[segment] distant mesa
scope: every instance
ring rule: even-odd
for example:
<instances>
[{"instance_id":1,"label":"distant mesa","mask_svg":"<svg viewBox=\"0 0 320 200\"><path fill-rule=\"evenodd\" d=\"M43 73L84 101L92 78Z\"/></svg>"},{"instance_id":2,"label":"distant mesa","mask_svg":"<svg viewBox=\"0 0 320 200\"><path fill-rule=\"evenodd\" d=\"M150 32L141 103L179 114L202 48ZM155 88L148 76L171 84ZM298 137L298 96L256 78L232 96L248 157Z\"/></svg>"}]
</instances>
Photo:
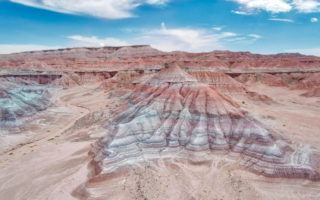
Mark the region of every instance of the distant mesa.
<instances>
[{"instance_id":1,"label":"distant mesa","mask_svg":"<svg viewBox=\"0 0 320 200\"><path fill-rule=\"evenodd\" d=\"M146 45L137 45L135 46L111 47L92 48L88 47L76 48L70 48L54 50L28 52L4 55L0 55L0 67L39 69L53 69L57 70L68 69L115 69L130 69L135 68L144 69L152 67L162 66L165 63L176 61L183 63L183 67L198 68L204 68L213 67L228 70L268 69L295 69L297 70L309 68L316 68L320 66L320 57L309 56L298 54L281 54L267 55L253 54L248 52L213 51L204 53L174 52L163 52Z\"/></svg>"}]
</instances>

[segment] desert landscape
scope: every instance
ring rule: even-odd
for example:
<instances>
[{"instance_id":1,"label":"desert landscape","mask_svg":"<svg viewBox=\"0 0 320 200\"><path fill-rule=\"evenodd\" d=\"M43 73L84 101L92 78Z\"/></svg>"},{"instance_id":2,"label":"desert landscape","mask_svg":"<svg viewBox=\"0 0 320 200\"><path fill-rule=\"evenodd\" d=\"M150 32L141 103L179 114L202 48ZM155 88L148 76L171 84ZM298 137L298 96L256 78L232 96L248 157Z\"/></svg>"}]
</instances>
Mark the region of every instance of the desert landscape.
<instances>
[{"instance_id":1,"label":"desert landscape","mask_svg":"<svg viewBox=\"0 0 320 200\"><path fill-rule=\"evenodd\" d=\"M191 53L180 51L164 52L147 45L92 48L71 48L0 55L0 199L7 200L29 199L34 200L96 199L121 200L134 199L141 200L184 199L188 200L279 199L320 199L320 57L286 53L281 54L263 55L246 52L216 51L204 53Z\"/></svg>"}]
</instances>

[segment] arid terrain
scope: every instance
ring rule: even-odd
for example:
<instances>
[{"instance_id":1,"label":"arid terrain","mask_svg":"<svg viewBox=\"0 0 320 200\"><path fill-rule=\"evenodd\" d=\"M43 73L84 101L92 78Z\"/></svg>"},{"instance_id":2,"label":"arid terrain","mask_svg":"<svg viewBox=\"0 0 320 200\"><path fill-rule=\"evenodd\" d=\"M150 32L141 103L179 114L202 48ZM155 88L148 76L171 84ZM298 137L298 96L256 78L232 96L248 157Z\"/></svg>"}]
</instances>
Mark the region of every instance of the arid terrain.
<instances>
[{"instance_id":1,"label":"arid terrain","mask_svg":"<svg viewBox=\"0 0 320 200\"><path fill-rule=\"evenodd\" d=\"M0 200L41 200L45 199L60 200L74 199L143 200L222 200L291 199L316 200L320 198L320 57L297 54L259 55L246 52L215 51L206 53L162 52L147 46L136 46L91 48L75 48L0 55Z\"/></svg>"}]
</instances>

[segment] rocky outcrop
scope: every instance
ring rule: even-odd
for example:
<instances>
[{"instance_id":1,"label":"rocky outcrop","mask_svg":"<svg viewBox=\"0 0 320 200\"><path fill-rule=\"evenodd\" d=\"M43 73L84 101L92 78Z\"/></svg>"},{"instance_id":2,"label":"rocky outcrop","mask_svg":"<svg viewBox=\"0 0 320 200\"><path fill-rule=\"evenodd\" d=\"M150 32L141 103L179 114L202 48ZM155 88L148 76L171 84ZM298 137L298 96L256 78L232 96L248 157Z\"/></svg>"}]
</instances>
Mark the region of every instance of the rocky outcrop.
<instances>
[{"instance_id":1,"label":"rocky outcrop","mask_svg":"<svg viewBox=\"0 0 320 200\"><path fill-rule=\"evenodd\" d=\"M283 87L287 86L287 83L280 77L275 75L264 73L260 73L256 74L242 74L235 78L239 81L239 82L249 84L253 84L257 82L268 85L269 86Z\"/></svg>"},{"instance_id":2,"label":"rocky outcrop","mask_svg":"<svg viewBox=\"0 0 320 200\"><path fill-rule=\"evenodd\" d=\"M9 79L0 79L0 126L12 126L19 125L21 121L20 120L33 115L40 111L45 110L51 104L50 99L50 95L46 88L42 86L35 83L31 84L14 82Z\"/></svg>"},{"instance_id":3,"label":"rocky outcrop","mask_svg":"<svg viewBox=\"0 0 320 200\"><path fill-rule=\"evenodd\" d=\"M310 89L318 87L320 87L320 73L314 73L312 74L304 74L297 77L293 77L295 78L294 84L292 84L292 88L295 89Z\"/></svg>"},{"instance_id":4,"label":"rocky outcrop","mask_svg":"<svg viewBox=\"0 0 320 200\"><path fill-rule=\"evenodd\" d=\"M223 96L216 90L206 84L200 83L192 76L176 66L172 66L163 70L141 84L137 85L128 99L129 104L128 109L106 125L106 134L94 147L93 151L94 159L93 163L96 168L96 175L111 173L127 166L136 165L149 161L165 158L174 158L191 159L191 155L197 152L205 152L214 154L219 151L232 152L242 157L242 163L247 169L266 176L277 177L302 178L314 180L319 180L319 162L310 147L292 148L283 140L276 137L273 131L269 130L262 124L249 116L238 107L236 103Z\"/></svg>"},{"instance_id":5,"label":"rocky outcrop","mask_svg":"<svg viewBox=\"0 0 320 200\"><path fill-rule=\"evenodd\" d=\"M133 86L135 80L141 78L142 75L143 77L143 70L142 72L138 71L119 71L111 78L103 81L101 85L101 88L108 90L116 88L126 88L131 89Z\"/></svg>"},{"instance_id":6,"label":"rocky outcrop","mask_svg":"<svg viewBox=\"0 0 320 200\"><path fill-rule=\"evenodd\" d=\"M275 73L271 74L267 73L257 73L239 74L241 75L235 77L236 80L247 85L258 83L261 83L269 86L280 87L287 87L291 89L298 90L306 90L310 91L320 86L320 73L305 73L301 72L299 73L295 72L297 73Z\"/></svg>"}]
</instances>

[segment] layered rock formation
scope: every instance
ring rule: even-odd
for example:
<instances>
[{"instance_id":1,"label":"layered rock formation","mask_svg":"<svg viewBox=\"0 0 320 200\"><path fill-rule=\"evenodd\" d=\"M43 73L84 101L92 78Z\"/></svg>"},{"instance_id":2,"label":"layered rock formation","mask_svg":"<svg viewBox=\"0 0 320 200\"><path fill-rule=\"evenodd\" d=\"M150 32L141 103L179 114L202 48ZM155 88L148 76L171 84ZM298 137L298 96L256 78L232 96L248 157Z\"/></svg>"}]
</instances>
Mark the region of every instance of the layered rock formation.
<instances>
[{"instance_id":1,"label":"layered rock formation","mask_svg":"<svg viewBox=\"0 0 320 200\"><path fill-rule=\"evenodd\" d=\"M300 72L301 73L297 72L293 73L272 73L274 74L266 73L260 73L242 74L234 78L239 81L239 82L249 84L253 84L259 82L266 85L270 86L283 87L288 87L292 89L298 89L302 90L304 89L308 89L320 86L320 73L314 72L316 73Z\"/></svg>"},{"instance_id":2,"label":"layered rock formation","mask_svg":"<svg viewBox=\"0 0 320 200\"><path fill-rule=\"evenodd\" d=\"M101 88L109 90L115 88L126 88L131 89L136 80L140 78L143 76L141 72L137 71L121 71L117 73L111 78L103 81L101 85Z\"/></svg>"},{"instance_id":3,"label":"layered rock formation","mask_svg":"<svg viewBox=\"0 0 320 200\"><path fill-rule=\"evenodd\" d=\"M166 158L172 158L191 159L191 155L197 152L206 152L214 154L220 151L235 153L243 158L241 164L250 170L266 176L277 177L304 178L315 180L319 180L319 161L310 147L291 148L284 140L277 138L271 130L267 129L264 125L250 117L238 107L236 103L223 96L216 90L206 84L198 82L195 78L176 66L172 66L163 70L141 84L137 85L128 99L129 103L128 109L106 125L106 135L93 147L94 163L96 167L96 175L107 174L132 165L138 165L144 162Z\"/></svg>"},{"instance_id":4,"label":"layered rock formation","mask_svg":"<svg viewBox=\"0 0 320 200\"><path fill-rule=\"evenodd\" d=\"M19 125L21 121L20 120L33 115L40 111L44 110L51 104L50 99L50 95L46 88L42 86L35 83L32 84L24 82L15 82L15 80L9 79L0 79L0 126L6 126Z\"/></svg>"},{"instance_id":5,"label":"layered rock formation","mask_svg":"<svg viewBox=\"0 0 320 200\"><path fill-rule=\"evenodd\" d=\"M247 70L251 68L264 69L285 69L290 68L297 69L316 68L320 66L320 58L313 56L307 56L299 54L284 54L266 55L252 54L248 52L215 51L206 53L168 52L161 52L149 46L139 46L117 47L89 48L85 48L63 49L46 51L32 52L27 52L18 54L4 55L0 56L0 66L5 67L44 69L56 70L59 69L82 69L84 70L98 68L103 68L111 70L129 69L138 68L142 69L149 68L156 68L168 62L179 61L187 68L205 68L212 67L230 70Z\"/></svg>"},{"instance_id":6,"label":"layered rock formation","mask_svg":"<svg viewBox=\"0 0 320 200\"><path fill-rule=\"evenodd\" d=\"M252 73L254 74L243 74L235 78L237 80L242 83L253 84L259 82L266 85L270 86L283 87L288 86L287 82L280 76L278 76L266 73L262 74L256 74Z\"/></svg>"}]
</instances>

